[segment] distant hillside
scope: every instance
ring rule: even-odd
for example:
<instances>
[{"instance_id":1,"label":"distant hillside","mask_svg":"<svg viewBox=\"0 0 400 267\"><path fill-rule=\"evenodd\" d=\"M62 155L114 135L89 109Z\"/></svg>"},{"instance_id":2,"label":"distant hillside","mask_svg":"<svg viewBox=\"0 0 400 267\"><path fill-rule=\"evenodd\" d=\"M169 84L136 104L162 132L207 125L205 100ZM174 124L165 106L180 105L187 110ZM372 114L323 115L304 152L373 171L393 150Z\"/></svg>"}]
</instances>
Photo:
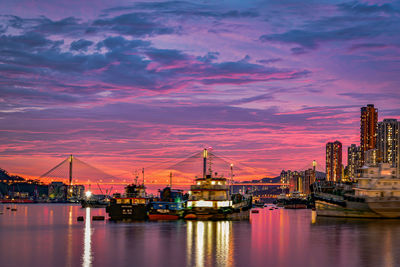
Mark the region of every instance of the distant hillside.
<instances>
[{"instance_id":1,"label":"distant hillside","mask_svg":"<svg viewBox=\"0 0 400 267\"><path fill-rule=\"evenodd\" d=\"M25 181L25 179L19 176L14 175L10 175L7 171L1 168L0 169L0 180L15 181Z\"/></svg>"},{"instance_id":2,"label":"distant hillside","mask_svg":"<svg viewBox=\"0 0 400 267\"><path fill-rule=\"evenodd\" d=\"M280 181L280 176L275 177L271 178L268 177L256 180L247 181L243 181L240 183L279 183Z\"/></svg>"},{"instance_id":3,"label":"distant hillside","mask_svg":"<svg viewBox=\"0 0 400 267\"><path fill-rule=\"evenodd\" d=\"M280 183L280 176L278 176L276 177L270 178L268 177L257 180L246 181L240 182L243 183ZM326 178L326 174L323 172L316 171L316 176L317 180L324 180Z\"/></svg>"}]
</instances>

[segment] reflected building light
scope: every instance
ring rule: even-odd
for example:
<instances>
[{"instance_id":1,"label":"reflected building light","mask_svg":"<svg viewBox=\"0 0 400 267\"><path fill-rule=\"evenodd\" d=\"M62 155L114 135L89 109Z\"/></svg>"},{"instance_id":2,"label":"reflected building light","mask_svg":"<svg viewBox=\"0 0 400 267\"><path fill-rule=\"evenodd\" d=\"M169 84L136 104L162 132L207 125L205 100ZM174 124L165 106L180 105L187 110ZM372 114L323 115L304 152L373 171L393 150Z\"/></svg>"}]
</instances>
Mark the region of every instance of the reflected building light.
<instances>
[{"instance_id":1,"label":"reflected building light","mask_svg":"<svg viewBox=\"0 0 400 267\"><path fill-rule=\"evenodd\" d=\"M207 229L206 227L207 235L207 263L211 262L212 260L213 252L212 254L213 238L212 239L213 231L212 230L213 226L213 222L209 221L207 223Z\"/></svg>"},{"instance_id":2,"label":"reflected building light","mask_svg":"<svg viewBox=\"0 0 400 267\"><path fill-rule=\"evenodd\" d=\"M195 247L196 253L196 265L197 267L201 267L204 266L204 222L200 221L199 221L197 222L196 223L196 249Z\"/></svg>"},{"instance_id":3,"label":"reflected building light","mask_svg":"<svg viewBox=\"0 0 400 267\"><path fill-rule=\"evenodd\" d=\"M314 224L316 223L317 218L317 214L315 210L314 209L311 213L311 223Z\"/></svg>"},{"instance_id":4,"label":"reflected building light","mask_svg":"<svg viewBox=\"0 0 400 267\"><path fill-rule=\"evenodd\" d=\"M90 208L86 208L85 228L84 231L84 242L83 261L82 266L84 267L88 267L92 266L91 244L91 223L90 212Z\"/></svg>"},{"instance_id":5,"label":"reflected building light","mask_svg":"<svg viewBox=\"0 0 400 267\"><path fill-rule=\"evenodd\" d=\"M233 247L231 243L231 234L232 222L228 221L223 221L213 222L209 221L205 222L201 221L187 221L187 266L197 266L201 267L210 265L221 266L233 266ZM193 245L194 249L192 250Z\"/></svg>"},{"instance_id":6,"label":"reflected building light","mask_svg":"<svg viewBox=\"0 0 400 267\"><path fill-rule=\"evenodd\" d=\"M395 262L395 256L393 252L393 244L392 233L387 228L384 234L384 237L382 249L384 257L384 266L391 267L392 267L396 266Z\"/></svg>"},{"instance_id":7,"label":"reflected building light","mask_svg":"<svg viewBox=\"0 0 400 267\"><path fill-rule=\"evenodd\" d=\"M72 216L72 206L69 207L68 221L68 225L71 226L72 224L73 219Z\"/></svg>"},{"instance_id":8,"label":"reflected building light","mask_svg":"<svg viewBox=\"0 0 400 267\"><path fill-rule=\"evenodd\" d=\"M230 253L229 249L230 247L230 238L231 222L229 221L221 221L217 222L217 243L216 250L217 254L216 256L217 262L217 266L230 266L232 262L231 262L229 257Z\"/></svg>"},{"instance_id":9,"label":"reflected building light","mask_svg":"<svg viewBox=\"0 0 400 267\"><path fill-rule=\"evenodd\" d=\"M53 217L54 213L53 215L53 210L50 210L49 215L49 221L51 225L54 223L53 220L54 218Z\"/></svg>"},{"instance_id":10,"label":"reflected building light","mask_svg":"<svg viewBox=\"0 0 400 267\"><path fill-rule=\"evenodd\" d=\"M187 221L187 253L186 251L187 259L187 266L192 266L192 246L193 226L193 222L191 221Z\"/></svg>"},{"instance_id":11,"label":"reflected building light","mask_svg":"<svg viewBox=\"0 0 400 267\"><path fill-rule=\"evenodd\" d=\"M72 265L71 261L73 256L72 253L73 246L72 241L72 218L73 218L72 214L72 210L73 206L69 206L68 219L68 226L67 245L67 254L66 265L68 266L72 266Z\"/></svg>"}]
</instances>

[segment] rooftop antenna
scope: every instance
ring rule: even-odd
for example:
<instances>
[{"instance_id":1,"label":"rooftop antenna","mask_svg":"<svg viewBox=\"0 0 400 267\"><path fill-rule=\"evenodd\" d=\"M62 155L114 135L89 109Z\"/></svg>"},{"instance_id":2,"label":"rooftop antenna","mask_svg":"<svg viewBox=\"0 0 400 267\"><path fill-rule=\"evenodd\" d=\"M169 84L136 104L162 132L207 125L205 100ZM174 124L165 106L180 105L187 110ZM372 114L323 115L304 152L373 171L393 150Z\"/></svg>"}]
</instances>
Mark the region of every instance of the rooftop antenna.
<instances>
[{"instance_id":1,"label":"rooftop antenna","mask_svg":"<svg viewBox=\"0 0 400 267\"><path fill-rule=\"evenodd\" d=\"M169 185L172 189L172 170L170 173L170 178Z\"/></svg>"}]
</instances>

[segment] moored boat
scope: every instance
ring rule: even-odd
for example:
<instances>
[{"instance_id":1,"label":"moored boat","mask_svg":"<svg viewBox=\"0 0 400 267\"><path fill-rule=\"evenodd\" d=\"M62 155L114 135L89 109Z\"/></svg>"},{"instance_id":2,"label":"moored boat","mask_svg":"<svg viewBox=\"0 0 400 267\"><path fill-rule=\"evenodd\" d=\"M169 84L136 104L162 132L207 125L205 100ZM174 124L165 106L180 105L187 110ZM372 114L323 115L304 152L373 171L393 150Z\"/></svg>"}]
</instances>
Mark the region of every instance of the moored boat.
<instances>
[{"instance_id":1,"label":"moored boat","mask_svg":"<svg viewBox=\"0 0 400 267\"><path fill-rule=\"evenodd\" d=\"M324 216L346 217L365 218L400 218L400 178L395 169L386 163L382 163L377 166L365 166L362 170L362 177L358 178L357 183L353 185L337 184L332 184L328 186L321 185L317 186L318 190L314 194L317 216Z\"/></svg>"},{"instance_id":2,"label":"moored boat","mask_svg":"<svg viewBox=\"0 0 400 267\"><path fill-rule=\"evenodd\" d=\"M122 220L146 220L148 217L148 211L152 198L148 197L146 193L144 184L140 185L136 184L131 184L126 187L125 190L126 191L124 196L117 194L110 200L110 204L106 207L106 211L108 214L111 220L115 221Z\"/></svg>"},{"instance_id":3,"label":"moored boat","mask_svg":"<svg viewBox=\"0 0 400 267\"><path fill-rule=\"evenodd\" d=\"M187 202L187 206L185 219L210 220L248 220L250 216L250 210L252 206L252 199L251 195L243 194L230 194L229 186L227 184L227 178L220 176L218 177L217 173L212 174L211 167L209 170L208 174L206 173L207 163L207 151L205 148L203 155L203 177L195 179L196 184L191 186L189 193L189 199ZM233 166L231 164L231 172Z\"/></svg>"},{"instance_id":4,"label":"moored boat","mask_svg":"<svg viewBox=\"0 0 400 267\"><path fill-rule=\"evenodd\" d=\"M160 197L158 200L154 201L150 204L150 209L148 215L150 220L177 220L183 217L185 209L185 204L186 200L182 190L178 189L173 189L169 186L160 191Z\"/></svg>"}]
</instances>

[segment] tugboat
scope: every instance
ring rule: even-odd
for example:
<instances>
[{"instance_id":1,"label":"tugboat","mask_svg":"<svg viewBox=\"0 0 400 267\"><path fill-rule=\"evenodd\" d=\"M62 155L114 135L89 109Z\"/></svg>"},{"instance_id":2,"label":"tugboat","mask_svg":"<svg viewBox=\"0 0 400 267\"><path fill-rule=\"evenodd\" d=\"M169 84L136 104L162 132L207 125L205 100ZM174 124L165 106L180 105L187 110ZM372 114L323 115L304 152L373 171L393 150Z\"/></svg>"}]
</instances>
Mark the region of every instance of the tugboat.
<instances>
[{"instance_id":1,"label":"tugboat","mask_svg":"<svg viewBox=\"0 0 400 267\"><path fill-rule=\"evenodd\" d=\"M159 200L155 201L150 204L149 217L150 220L177 220L183 217L187 198L185 196L183 193L183 190L177 189L172 189L172 173L170 173L170 181L169 186L165 187L161 192L160 190L160 196Z\"/></svg>"},{"instance_id":2,"label":"tugboat","mask_svg":"<svg viewBox=\"0 0 400 267\"><path fill-rule=\"evenodd\" d=\"M252 206L252 199L251 195L243 194L230 194L229 186L227 184L227 179L223 177L219 177L216 172L213 176L210 163L209 174L206 173L207 163L207 149L204 149L203 156L203 177L195 180L196 184L191 186L189 193L189 199L187 202L187 206L185 219L208 220L248 220L250 216L250 210ZM231 165L231 180L233 176L233 165Z\"/></svg>"},{"instance_id":3,"label":"tugboat","mask_svg":"<svg viewBox=\"0 0 400 267\"><path fill-rule=\"evenodd\" d=\"M112 221L127 220L144 220L148 219L148 214L147 214L152 198L148 197L146 191L145 192L146 187L144 185L144 177L143 179L143 184L137 184L137 176L134 184L131 184L125 187L125 193L124 197L119 194L114 194L114 197L110 201L110 205L106 207L106 211ZM142 170L144 176L144 169L143 172Z\"/></svg>"},{"instance_id":4,"label":"tugboat","mask_svg":"<svg viewBox=\"0 0 400 267\"><path fill-rule=\"evenodd\" d=\"M395 168L391 167L388 163L381 163L377 166L364 166L362 169L362 177L358 178L358 182L354 185L350 184L315 184L314 195L317 216L353 217L358 218L400 218L400 177Z\"/></svg>"}]
</instances>

